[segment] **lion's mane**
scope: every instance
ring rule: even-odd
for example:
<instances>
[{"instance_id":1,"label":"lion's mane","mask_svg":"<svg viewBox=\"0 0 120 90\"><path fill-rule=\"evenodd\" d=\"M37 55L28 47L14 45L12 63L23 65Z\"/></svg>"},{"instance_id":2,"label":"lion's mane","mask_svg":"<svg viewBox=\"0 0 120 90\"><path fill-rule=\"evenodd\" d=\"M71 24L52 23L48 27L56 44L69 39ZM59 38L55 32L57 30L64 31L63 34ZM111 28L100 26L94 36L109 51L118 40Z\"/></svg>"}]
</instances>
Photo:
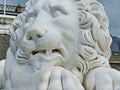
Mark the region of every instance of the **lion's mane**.
<instances>
[{"instance_id":1,"label":"lion's mane","mask_svg":"<svg viewBox=\"0 0 120 90\"><path fill-rule=\"evenodd\" d=\"M103 7L98 1L94 0L72 0L76 5L76 11L79 16L79 20L80 22L79 24L80 28L79 35L80 41L78 47L78 53L80 60L76 61L76 67L83 73L85 73L90 70L94 68L103 66L108 67L109 67L109 59L111 55L110 47L112 39L111 41L111 39L108 28L109 22ZM35 10L33 12L32 9L36 2L41 0L31 0L30 0L26 3L26 7L24 12L17 16L18 17L14 20L13 24L10 29L11 34L10 45L12 52L15 54L24 35L24 31L25 32L23 27L24 25L27 21L29 17L32 17L33 19L36 17ZM42 2L43 0L40 1Z\"/></svg>"}]
</instances>

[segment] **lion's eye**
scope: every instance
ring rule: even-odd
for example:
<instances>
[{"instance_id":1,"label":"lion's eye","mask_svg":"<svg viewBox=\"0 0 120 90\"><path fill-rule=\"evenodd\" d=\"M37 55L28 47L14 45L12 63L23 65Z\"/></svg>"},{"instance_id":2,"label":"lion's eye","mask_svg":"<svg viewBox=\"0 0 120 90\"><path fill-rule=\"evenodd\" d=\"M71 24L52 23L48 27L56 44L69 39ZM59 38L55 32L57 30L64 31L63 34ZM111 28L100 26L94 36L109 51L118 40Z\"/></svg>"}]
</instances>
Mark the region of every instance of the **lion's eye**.
<instances>
[{"instance_id":1,"label":"lion's eye","mask_svg":"<svg viewBox=\"0 0 120 90\"><path fill-rule=\"evenodd\" d=\"M53 17L57 17L63 14L62 11L58 10L56 10L55 12L54 10Z\"/></svg>"}]
</instances>

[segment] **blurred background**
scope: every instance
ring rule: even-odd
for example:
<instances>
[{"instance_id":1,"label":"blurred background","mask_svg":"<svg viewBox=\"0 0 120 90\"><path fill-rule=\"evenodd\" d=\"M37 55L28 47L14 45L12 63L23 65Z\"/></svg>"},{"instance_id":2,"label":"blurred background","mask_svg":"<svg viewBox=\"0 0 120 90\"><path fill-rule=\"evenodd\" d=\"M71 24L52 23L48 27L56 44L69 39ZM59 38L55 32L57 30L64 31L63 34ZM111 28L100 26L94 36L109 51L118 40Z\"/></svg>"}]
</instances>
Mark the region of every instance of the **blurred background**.
<instances>
[{"instance_id":1,"label":"blurred background","mask_svg":"<svg viewBox=\"0 0 120 90\"><path fill-rule=\"evenodd\" d=\"M7 4L8 5L12 5L17 6L19 3L21 6L25 6L25 2L28 0L0 0L0 4L3 4L5 1Z\"/></svg>"}]
</instances>

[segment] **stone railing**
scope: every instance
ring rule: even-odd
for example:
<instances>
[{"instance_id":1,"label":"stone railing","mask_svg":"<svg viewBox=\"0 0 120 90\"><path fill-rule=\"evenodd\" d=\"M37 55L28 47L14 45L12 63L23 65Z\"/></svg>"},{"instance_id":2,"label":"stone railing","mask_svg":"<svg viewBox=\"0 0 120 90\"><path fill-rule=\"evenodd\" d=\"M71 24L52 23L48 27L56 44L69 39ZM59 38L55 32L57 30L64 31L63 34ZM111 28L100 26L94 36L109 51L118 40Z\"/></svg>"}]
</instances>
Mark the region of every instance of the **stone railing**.
<instances>
[{"instance_id":1,"label":"stone railing","mask_svg":"<svg viewBox=\"0 0 120 90\"><path fill-rule=\"evenodd\" d=\"M6 5L5 10L5 14L8 15L16 16L17 15L23 11L24 11L25 7L19 6L21 5L16 6L10 5ZM0 4L0 14L4 14L4 5L2 4Z\"/></svg>"}]
</instances>

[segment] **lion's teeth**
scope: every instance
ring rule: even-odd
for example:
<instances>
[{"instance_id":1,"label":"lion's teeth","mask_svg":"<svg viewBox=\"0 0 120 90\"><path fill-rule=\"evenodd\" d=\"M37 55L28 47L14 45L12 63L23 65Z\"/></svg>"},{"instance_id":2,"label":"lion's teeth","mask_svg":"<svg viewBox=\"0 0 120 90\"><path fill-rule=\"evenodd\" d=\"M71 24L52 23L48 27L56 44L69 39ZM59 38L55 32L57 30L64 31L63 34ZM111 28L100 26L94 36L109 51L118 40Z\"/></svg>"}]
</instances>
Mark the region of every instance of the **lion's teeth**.
<instances>
[{"instance_id":1,"label":"lion's teeth","mask_svg":"<svg viewBox=\"0 0 120 90\"><path fill-rule=\"evenodd\" d=\"M49 56L50 56L52 51L50 50L46 50L46 55Z\"/></svg>"},{"instance_id":2,"label":"lion's teeth","mask_svg":"<svg viewBox=\"0 0 120 90\"><path fill-rule=\"evenodd\" d=\"M49 56L49 51L46 50L46 55Z\"/></svg>"},{"instance_id":3,"label":"lion's teeth","mask_svg":"<svg viewBox=\"0 0 120 90\"><path fill-rule=\"evenodd\" d=\"M49 51L50 57L52 54L52 50Z\"/></svg>"}]
</instances>

